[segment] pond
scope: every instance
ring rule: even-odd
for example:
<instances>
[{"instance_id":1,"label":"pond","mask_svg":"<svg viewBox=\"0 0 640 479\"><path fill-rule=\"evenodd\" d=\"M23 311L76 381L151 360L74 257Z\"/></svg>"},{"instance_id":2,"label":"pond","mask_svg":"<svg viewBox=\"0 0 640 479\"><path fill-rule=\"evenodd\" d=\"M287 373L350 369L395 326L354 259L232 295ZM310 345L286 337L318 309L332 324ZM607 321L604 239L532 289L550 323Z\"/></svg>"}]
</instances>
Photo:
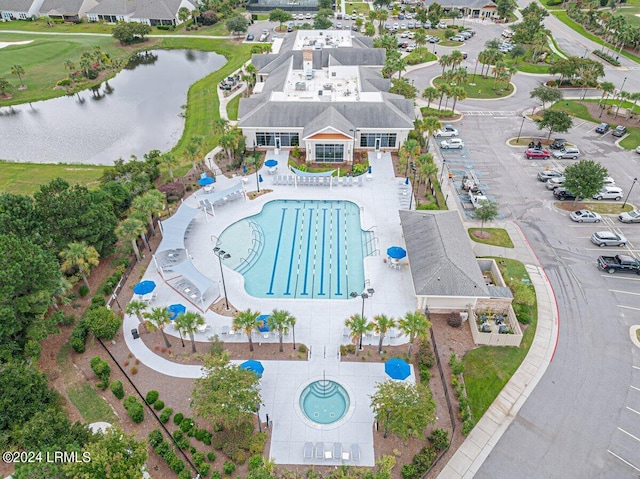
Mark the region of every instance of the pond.
<instances>
[{"instance_id":1,"label":"pond","mask_svg":"<svg viewBox=\"0 0 640 479\"><path fill-rule=\"evenodd\" d=\"M0 159L22 162L49 163L77 163L110 165L119 158L129 159L132 154L140 158L151 149L169 150L179 141L184 127L183 107L186 103L189 85L222 67L227 60L219 54L185 50L157 50L140 54L115 77L93 89L85 90L73 95L45 101L0 108L0 128L2 139L0 143Z\"/></svg>"}]
</instances>

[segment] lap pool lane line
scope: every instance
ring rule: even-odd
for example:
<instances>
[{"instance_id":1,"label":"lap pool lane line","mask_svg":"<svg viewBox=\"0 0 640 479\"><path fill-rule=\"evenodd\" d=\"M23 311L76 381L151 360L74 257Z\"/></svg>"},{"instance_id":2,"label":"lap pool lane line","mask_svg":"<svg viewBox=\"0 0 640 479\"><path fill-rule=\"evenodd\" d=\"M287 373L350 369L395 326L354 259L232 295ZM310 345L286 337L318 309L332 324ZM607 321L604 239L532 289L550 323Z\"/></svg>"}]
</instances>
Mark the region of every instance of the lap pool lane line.
<instances>
[{"instance_id":1,"label":"lap pool lane line","mask_svg":"<svg viewBox=\"0 0 640 479\"><path fill-rule=\"evenodd\" d=\"M322 234L321 236L322 240L321 251L320 274L320 282L318 296L325 296L324 287L324 277L325 261L324 263L326 243L325 238L326 233L327 213L327 208L323 208Z\"/></svg>"},{"instance_id":2,"label":"lap pool lane line","mask_svg":"<svg viewBox=\"0 0 640 479\"><path fill-rule=\"evenodd\" d=\"M295 209L295 216L294 225L291 244L291 251L289 261L289 267L287 281L286 289L283 295L287 296L291 295L290 290L291 279L293 266L295 248L296 240L296 235L300 212L301 208L297 207Z\"/></svg>"},{"instance_id":3,"label":"lap pool lane line","mask_svg":"<svg viewBox=\"0 0 640 479\"><path fill-rule=\"evenodd\" d=\"M279 232L275 254L273 264L269 290L266 295L273 295L273 286L275 278L275 275L277 267L277 263L282 237L283 227L287 211L287 208L282 208L282 213Z\"/></svg>"},{"instance_id":4,"label":"lap pool lane line","mask_svg":"<svg viewBox=\"0 0 640 479\"><path fill-rule=\"evenodd\" d=\"M341 265L340 242L340 218L341 208L338 206L336 209L336 260L337 264L336 275L336 296L342 296L341 287ZM345 256L346 254L346 248L345 250ZM346 268L346 261L345 266Z\"/></svg>"},{"instance_id":5,"label":"lap pool lane line","mask_svg":"<svg viewBox=\"0 0 640 479\"><path fill-rule=\"evenodd\" d=\"M309 222L308 220L309 225L307 235L307 248L304 266L305 270L304 275L302 296L308 296L307 287L309 266L308 265L310 249L311 228L312 230L314 208L310 208L309 211Z\"/></svg>"}]
</instances>

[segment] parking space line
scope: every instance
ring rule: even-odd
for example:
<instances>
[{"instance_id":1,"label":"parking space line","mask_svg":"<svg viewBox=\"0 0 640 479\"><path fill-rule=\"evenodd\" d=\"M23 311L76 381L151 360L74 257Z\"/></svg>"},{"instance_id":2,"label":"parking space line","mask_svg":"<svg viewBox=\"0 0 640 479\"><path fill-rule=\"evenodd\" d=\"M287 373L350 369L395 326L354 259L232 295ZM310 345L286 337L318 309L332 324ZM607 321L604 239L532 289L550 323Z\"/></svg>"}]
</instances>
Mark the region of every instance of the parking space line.
<instances>
[{"instance_id":1,"label":"parking space line","mask_svg":"<svg viewBox=\"0 0 640 479\"><path fill-rule=\"evenodd\" d=\"M626 405L626 409L627 409L639 415L640 415L640 411L638 411L627 406Z\"/></svg>"},{"instance_id":2,"label":"parking space line","mask_svg":"<svg viewBox=\"0 0 640 479\"><path fill-rule=\"evenodd\" d=\"M609 292L618 293L627 294L640 296L640 293L631 292L619 290L610 289L608 290Z\"/></svg>"},{"instance_id":3,"label":"parking space line","mask_svg":"<svg viewBox=\"0 0 640 479\"><path fill-rule=\"evenodd\" d=\"M626 434L637 441L640 442L640 438L634 435L619 427L617 429Z\"/></svg>"},{"instance_id":4,"label":"parking space line","mask_svg":"<svg viewBox=\"0 0 640 479\"><path fill-rule=\"evenodd\" d=\"M622 280L633 281L640 281L640 279L631 277L620 276L613 274L602 274L599 276L606 278L614 278L612 277L618 278Z\"/></svg>"},{"instance_id":5,"label":"parking space line","mask_svg":"<svg viewBox=\"0 0 640 479\"><path fill-rule=\"evenodd\" d=\"M617 305L617 307L624 309L629 309L631 310L640 311L640 308L632 307L631 306Z\"/></svg>"},{"instance_id":6,"label":"parking space line","mask_svg":"<svg viewBox=\"0 0 640 479\"><path fill-rule=\"evenodd\" d=\"M632 366L633 369L639 369L640 371L640 367L636 366Z\"/></svg>"},{"instance_id":7,"label":"parking space line","mask_svg":"<svg viewBox=\"0 0 640 479\"><path fill-rule=\"evenodd\" d=\"M640 388L634 386L630 386L631 388L635 390L640 391Z\"/></svg>"},{"instance_id":8,"label":"parking space line","mask_svg":"<svg viewBox=\"0 0 640 479\"><path fill-rule=\"evenodd\" d=\"M640 472L640 468L637 467L632 464L616 454L609 450L606 451L621 461L637 471Z\"/></svg>"}]
</instances>

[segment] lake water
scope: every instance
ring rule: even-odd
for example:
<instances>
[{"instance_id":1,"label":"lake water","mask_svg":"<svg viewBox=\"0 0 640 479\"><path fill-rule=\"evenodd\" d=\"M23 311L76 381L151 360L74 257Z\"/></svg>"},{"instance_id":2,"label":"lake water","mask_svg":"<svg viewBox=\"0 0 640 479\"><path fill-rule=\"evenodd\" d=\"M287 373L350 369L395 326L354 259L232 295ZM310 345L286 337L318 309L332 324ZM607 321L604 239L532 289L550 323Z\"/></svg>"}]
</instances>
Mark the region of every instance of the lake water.
<instances>
[{"instance_id":1,"label":"lake water","mask_svg":"<svg viewBox=\"0 0 640 479\"><path fill-rule=\"evenodd\" d=\"M86 90L74 95L45 101L0 108L0 159L23 162L104 164L109 165L119 158L128 159L132 154L141 157L152 149L167 151L175 145L181 136L184 127L183 108L187 101L187 91L191 84L222 67L227 59L215 53L179 50L167 51L155 50L130 64L113 78L92 90Z\"/></svg>"}]
</instances>

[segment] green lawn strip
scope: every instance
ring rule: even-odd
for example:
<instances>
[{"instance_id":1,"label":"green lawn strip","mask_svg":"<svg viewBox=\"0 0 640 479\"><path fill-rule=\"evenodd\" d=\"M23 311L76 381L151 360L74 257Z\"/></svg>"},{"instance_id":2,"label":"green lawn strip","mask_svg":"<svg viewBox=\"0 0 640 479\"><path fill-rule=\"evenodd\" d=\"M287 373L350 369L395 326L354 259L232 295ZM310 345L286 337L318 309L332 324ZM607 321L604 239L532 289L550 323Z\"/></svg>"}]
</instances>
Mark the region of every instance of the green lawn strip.
<instances>
[{"instance_id":1,"label":"green lawn strip","mask_svg":"<svg viewBox=\"0 0 640 479\"><path fill-rule=\"evenodd\" d=\"M413 65L418 64L425 63L437 60L437 57L427 48L429 47L417 47L405 57L405 61L406 61L408 65Z\"/></svg>"},{"instance_id":2,"label":"green lawn strip","mask_svg":"<svg viewBox=\"0 0 640 479\"><path fill-rule=\"evenodd\" d=\"M92 188L99 184L99 180L106 168L102 166L58 164L40 164L5 162L0 162L0 192L15 194L29 195L36 191L40 185L48 184L54 179L60 177L72 184L78 184Z\"/></svg>"},{"instance_id":3,"label":"green lawn strip","mask_svg":"<svg viewBox=\"0 0 640 479\"><path fill-rule=\"evenodd\" d=\"M441 46L452 47L458 47L464 44L462 43L464 42L452 41L448 40L444 40L439 43Z\"/></svg>"},{"instance_id":4,"label":"green lawn strip","mask_svg":"<svg viewBox=\"0 0 640 479\"><path fill-rule=\"evenodd\" d=\"M520 347L500 347L482 346L468 352L462 359L465 367L464 378L472 414L475 421L479 420L504 387L523 361L531 346L534 337L537 324L537 303L534 296L533 305L529 310L531 322L524 333ZM514 294L514 305L524 297L534 293L534 289L530 282L529 276L523 264L515 260L500 258L493 258L499 260L498 265L505 282L512 290Z\"/></svg>"},{"instance_id":5,"label":"green lawn strip","mask_svg":"<svg viewBox=\"0 0 640 479\"><path fill-rule=\"evenodd\" d=\"M635 150L636 147L640 145L640 128L628 128L628 134L625 138L620 141L620 146L628 150Z\"/></svg>"},{"instance_id":6,"label":"green lawn strip","mask_svg":"<svg viewBox=\"0 0 640 479\"><path fill-rule=\"evenodd\" d=\"M362 13L366 14L370 9L369 4L365 2L347 2L345 10L347 14L351 14L355 9L358 13Z\"/></svg>"},{"instance_id":7,"label":"green lawn strip","mask_svg":"<svg viewBox=\"0 0 640 479\"><path fill-rule=\"evenodd\" d=\"M513 86L510 84L507 89L500 91L494 90L494 79L490 77L485 78L479 75L476 75L474 81L472 83L470 78L468 83L464 83L460 86L466 91L467 98L485 99L502 98L513 92ZM441 77L437 77L433 79L434 85L444 84L445 80Z\"/></svg>"},{"instance_id":8,"label":"green lawn strip","mask_svg":"<svg viewBox=\"0 0 640 479\"><path fill-rule=\"evenodd\" d=\"M82 22L78 24L70 23L58 24L60 23L52 23L48 27L46 19L39 19L35 21L22 21L0 22L0 30L32 31L56 33L96 33L111 34L113 27L114 26L96 22Z\"/></svg>"},{"instance_id":9,"label":"green lawn strip","mask_svg":"<svg viewBox=\"0 0 640 479\"><path fill-rule=\"evenodd\" d=\"M67 392L68 397L77 409L86 423L90 423L102 421L112 424L118 424L119 422L116 416L110 406L97 392L93 386L87 383L78 383L78 384L68 387Z\"/></svg>"},{"instance_id":10,"label":"green lawn strip","mask_svg":"<svg viewBox=\"0 0 640 479\"><path fill-rule=\"evenodd\" d=\"M103 52L108 53L113 60L121 60L126 61L133 51L121 48L113 38L109 37L62 35L38 35L31 38L27 35L8 34L0 32L0 41L17 41L34 40L28 44L8 46L0 50L0 77L5 77L16 87L12 92L13 97L9 100L0 100L0 106L39 101L65 95L65 91L61 89L55 89L56 82L68 77L69 71L65 69L64 64L66 60L72 60L78 69L80 59L83 52L92 52L97 45ZM11 67L18 64L26 70L22 78L28 89L18 90L19 82L18 78L11 74ZM77 90L83 89L102 82L105 78L94 81L85 81L77 86Z\"/></svg>"},{"instance_id":11,"label":"green lawn strip","mask_svg":"<svg viewBox=\"0 0 640 479\"><path fill-rule=\"evenodd\" d=\"M514 246L507 231L502 228L483 228L482 231L490 234L490 237L485 239L476 236L471 233L478 231L481 231L481 228L469 228L468 231L469 237L474 241L479 243L508 248L514 248Z\"/></svg>"},{"instance_id":12,"label":"green lawn strip","mask_svg":"<svg viewBox=\"0 0 640 479\"><path fill-rule=\"evenodd\" d=\"M563 23L585 37L597 43L617 52L613 46L605 42L599 37L589 32L581 25L570 18L565 11L555 11L550 12ZM640 63L640 58L624 50L621 50L620 54L637 63Z\"/></svg>"},{"instance_id":13,"label":"green lawn strip","mask_svg":"<svg viewBox=\"0 0 640 479\"><path fill-rule=\"evenodd\" d=\"M623 209L621 202L611 202L589 201L580 201L574 204L572 200L565 202L558 202L554 203L555 207L561 210L569 212L576 211L582 209L587 209L600 214L614 214L616 215L622 212L634 210L632 204L627 203Z\"/></svg>"},{"instance_id":14,"label":"green lawn strip","mask_svg":"<svg viewBox=\"0 0 640 479\"><path fill-rule=\"evenodd\" d=\"M621 15L627 20L628 24L637 26L640 25L640 19L637 15L640 11L638 8L632 8L628 9L617 9L615 13Z\"/></svg>"},{"instance_id":15,"label":"green lawn strip","mask_svg":"<svg viewBox=\"0 0 640 479\"><path fill-rule=\"evenodd\" d=\"M219 134L212 132L212 124L219 116L219 100L217 94L217 84L223 79L239 68L251 57L251 46L223 40L191 38L164 38L160 48L175 49L195 49L205 51L214 51L226 57L228 62L218 70L193 84L189 88L185 127L182 137L172 151L173 155L179 158L183 157L186 146L191 138L199 135L205 138L203 153L211 150L218 144ZM181 170L179 168L175 173L180 174Z\"/></svg>"},{"instance_id":16,"label":"green lawn strip","mask_svg":"<svg viewBox=\"0 0 640 479\"><path fill-rule=\"evenodd\" d=\"M240 95L237 95L228 102L227 107L227 113L230 120L237 120L238 116L238 114L239 102L242 95L238 94Z\"/></svg>"}]
</instances>

